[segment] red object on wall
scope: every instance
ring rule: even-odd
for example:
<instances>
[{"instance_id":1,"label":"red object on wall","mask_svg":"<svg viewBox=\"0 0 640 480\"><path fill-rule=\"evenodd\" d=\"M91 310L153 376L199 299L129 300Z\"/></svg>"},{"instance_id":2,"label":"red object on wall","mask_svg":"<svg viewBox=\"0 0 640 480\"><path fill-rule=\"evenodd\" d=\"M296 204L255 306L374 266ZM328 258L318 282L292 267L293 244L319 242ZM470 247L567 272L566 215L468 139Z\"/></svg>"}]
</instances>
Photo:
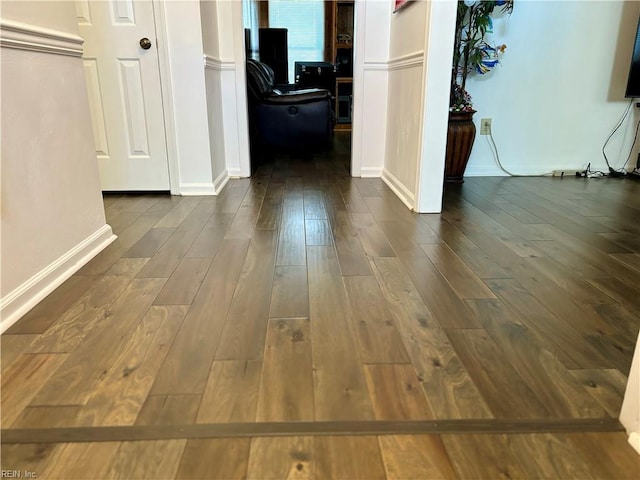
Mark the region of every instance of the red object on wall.
<instances>
[{"instance_id":1,"label":"red object on wall","mask_svg":"<svg viewBox=\"0 0 640 480\"><path fill-rule=\"evenodd\" d=\"M398 11L400 9L408 4L411 0L394 0L394 13Z\"/></svg>"}]
</instances>

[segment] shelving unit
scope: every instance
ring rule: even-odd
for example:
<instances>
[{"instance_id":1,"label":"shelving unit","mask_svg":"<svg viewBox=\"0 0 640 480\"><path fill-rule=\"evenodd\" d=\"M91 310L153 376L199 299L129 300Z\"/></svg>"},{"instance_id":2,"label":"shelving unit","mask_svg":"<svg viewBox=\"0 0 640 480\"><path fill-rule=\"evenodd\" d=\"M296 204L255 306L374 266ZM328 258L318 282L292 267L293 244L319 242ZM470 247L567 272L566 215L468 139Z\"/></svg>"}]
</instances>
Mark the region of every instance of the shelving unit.
<instances>
[{"instance_id":1,"label":"shelving unit","mask_svg":"<svg viewBox=\"0 0 640 480\"><path fill-rule=\"evenodd\" d=\"M354 0L341 0L334 3L332 9L332 25L333 29L332 48L332 57L336 67L335 109L337 120L335 130L351 130L352 97L353 91L353 50L354 28Z\"/></svg>"}]
</instances>

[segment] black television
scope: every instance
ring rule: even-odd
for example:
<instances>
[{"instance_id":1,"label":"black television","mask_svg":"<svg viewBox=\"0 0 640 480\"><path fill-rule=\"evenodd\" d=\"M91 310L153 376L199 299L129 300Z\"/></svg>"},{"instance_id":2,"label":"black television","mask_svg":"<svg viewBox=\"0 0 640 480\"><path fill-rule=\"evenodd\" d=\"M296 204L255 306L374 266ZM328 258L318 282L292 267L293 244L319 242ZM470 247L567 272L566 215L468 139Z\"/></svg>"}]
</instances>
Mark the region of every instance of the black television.
<instances>
[{"instance_id":1,"label":"black television","mask_svg":"<svg viewBox=\"0 0 640 480\"><path fill-rule=\"evenodd\" d=\"M640 98L640 18L636 32L633 54L631 62L625 96L627 98Z\"/></svg>"}]
</instances>

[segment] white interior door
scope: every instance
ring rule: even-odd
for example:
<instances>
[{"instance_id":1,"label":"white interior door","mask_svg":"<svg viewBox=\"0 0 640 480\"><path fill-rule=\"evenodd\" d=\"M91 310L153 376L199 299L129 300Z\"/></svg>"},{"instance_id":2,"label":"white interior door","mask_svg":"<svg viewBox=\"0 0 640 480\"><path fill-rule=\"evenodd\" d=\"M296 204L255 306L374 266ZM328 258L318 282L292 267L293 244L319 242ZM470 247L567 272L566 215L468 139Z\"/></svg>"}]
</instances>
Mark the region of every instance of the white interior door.
<instances>
[{"instance_id":1,"label":"white interior door","mask_svg":"<svg viewBox=\"0 0 640 480\"><path fill-rule=\"evenodd\" d=\"M76 0L80 34L84 39L84 64L101 180L102 190L170 190L169 176L153 7L151 0ZM147 50L140 45L142 38L147 38L151 44Z\"/></svg>"}]
</instances>

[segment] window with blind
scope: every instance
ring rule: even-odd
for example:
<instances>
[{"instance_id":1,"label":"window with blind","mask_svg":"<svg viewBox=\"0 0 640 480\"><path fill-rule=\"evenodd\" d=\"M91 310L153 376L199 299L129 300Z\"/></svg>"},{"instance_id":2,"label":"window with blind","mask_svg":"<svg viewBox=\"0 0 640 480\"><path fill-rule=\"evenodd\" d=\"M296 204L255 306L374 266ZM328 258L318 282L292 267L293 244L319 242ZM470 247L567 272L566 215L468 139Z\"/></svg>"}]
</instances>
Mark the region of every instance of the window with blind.
<instances>
[{"instance_id":1,"label":"window with blind","mask_svg":"<svg viewBox=\"0 0 640 480\"><path fill-rule=\"evenodd\" d=\"M323 61L324 57L324 2L320 0L270 0L268 4L269 10L269 27L274 28L288 28L288 60L289 82L293 84L295 74L294 65L295 61Z\"/></svg>"}]
</instances>

